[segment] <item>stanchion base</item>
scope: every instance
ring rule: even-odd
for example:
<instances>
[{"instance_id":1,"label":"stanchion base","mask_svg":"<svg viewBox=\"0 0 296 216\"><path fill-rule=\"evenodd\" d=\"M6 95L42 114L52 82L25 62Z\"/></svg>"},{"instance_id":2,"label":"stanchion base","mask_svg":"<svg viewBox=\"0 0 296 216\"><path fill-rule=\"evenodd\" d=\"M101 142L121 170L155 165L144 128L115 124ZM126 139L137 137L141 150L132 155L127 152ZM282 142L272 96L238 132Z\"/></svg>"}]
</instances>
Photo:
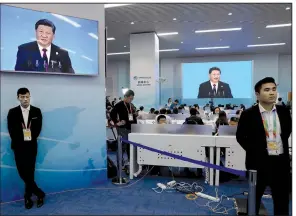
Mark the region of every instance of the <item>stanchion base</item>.
<instances>
[{"instance_id":1,"label":"stanchion base","mask_svg":"<svg viewBox=\"0 0 296 216\"><path fill-rule=\"evenodd\" d=\"M125 185L129 183L128 179L124 178L121 178L121 183L120 180L118 177L116 177L112 179L112 183L116 185Z\"/></svg>"},{"instance_id":2,"label":"stanchion base","mask_svg":"<svg viewBox=\"0 0 296 216\"><path fill-rule=\"evenodd\" d=\"M237 215L247 215L247 199L243 198L235 198L235 200L237 208ZM263 203L261 202L260 208L259 211L259 215L268 215L267 212L267 211Z\"/></svg>"}]
</instances>

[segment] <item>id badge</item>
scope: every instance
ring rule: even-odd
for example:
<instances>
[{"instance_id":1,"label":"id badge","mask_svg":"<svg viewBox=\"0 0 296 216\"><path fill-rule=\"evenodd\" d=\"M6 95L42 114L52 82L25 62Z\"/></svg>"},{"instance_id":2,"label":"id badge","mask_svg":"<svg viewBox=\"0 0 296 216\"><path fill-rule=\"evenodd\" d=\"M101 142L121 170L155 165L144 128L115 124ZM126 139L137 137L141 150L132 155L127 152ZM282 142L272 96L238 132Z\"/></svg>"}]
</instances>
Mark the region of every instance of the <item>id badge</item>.
<instances>
[{"instance_id":1,"label":"id badge","mask_svg":"<svg viewBox=\"0 0 296 216\"><path fill-rule=\"evenodd\" d=\"M267 143L267 147L269 155L275 155L279 154L277 152L279 149L276 141L268 141Z\"/></svg>"},{"instance_id":2,"label":"id badge","mask_svg":"<svg viewBox=\"0 0 296 216\"><path fill-rule=\"evenodd\" d=\"M31 141L32 139L31 134L31 130L29 129L23 129L24 139L24 141Z\"/></svg>"},{"instance_id":3,"label":"id badge","mask_svg":"<svg viewBox=\"0 0 296 216\"><path fill-rule=\"evenodd\" d=\"M133 121L133 115L131 114L129 114L129 121Z\"/></svg>"}]
</instances>

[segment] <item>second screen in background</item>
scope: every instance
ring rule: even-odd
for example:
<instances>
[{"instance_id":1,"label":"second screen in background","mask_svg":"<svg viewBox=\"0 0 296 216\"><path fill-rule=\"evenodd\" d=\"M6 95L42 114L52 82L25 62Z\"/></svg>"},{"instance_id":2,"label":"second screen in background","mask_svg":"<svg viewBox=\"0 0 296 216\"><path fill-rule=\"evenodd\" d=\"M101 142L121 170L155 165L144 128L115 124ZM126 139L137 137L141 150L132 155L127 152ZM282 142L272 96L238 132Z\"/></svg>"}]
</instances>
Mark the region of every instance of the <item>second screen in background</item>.
<instances>
[{"instance_id":1,"label":"second screen in background","mask_svg":"<svg viewBox=\"0 0 296 216\"><path fill-rule=\"evenodd\" d=\"M235 61L233 62L217 62L195 63L182 63L182 91L183 99L209 98L213 97L218 98L252 98L252 61ZM213 68L210 78L209 70ZM220 81L214 85L215 81ZM214 86L217 91L213 91ZM214 81L214 82L209 81L211 79Z\"/></svg>"},{"instance_id":2,"label":"second screen in background","mask_svg":"<svg viewBox=\"0 0 296 216\"><path fill-rule=\"evenodd\" d=\"M0 4L1 14L1 67L1 71L10 72L44 73L49 74L62 74L85 75L98 75L98 21L85 19L26 9Z\"/></svg>"}]
</instances>

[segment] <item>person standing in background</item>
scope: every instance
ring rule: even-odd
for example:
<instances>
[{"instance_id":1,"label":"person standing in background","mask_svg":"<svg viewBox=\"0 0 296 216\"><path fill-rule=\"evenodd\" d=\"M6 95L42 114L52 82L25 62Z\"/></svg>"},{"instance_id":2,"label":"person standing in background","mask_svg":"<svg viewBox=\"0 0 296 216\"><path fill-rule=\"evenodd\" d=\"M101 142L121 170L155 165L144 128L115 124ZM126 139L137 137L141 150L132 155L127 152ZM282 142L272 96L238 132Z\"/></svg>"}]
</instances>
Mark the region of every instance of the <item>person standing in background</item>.
<instances>
[{"instance_id":1,"label":"person standing in background","mask_svg":"<svg viewBox=\"0 0 296 216\"><path fill-rule=\"evenodd\" d=\"M134 107L132 103L132 102L134 98L134 93L132 90L128 90L124 95L124 99L123 100L118 102L111 111L110 115L111 119L113 122L117 127L118 134L122 136L122 138L126 140L128 139L128 135L131 131L131 124L136 124L136 118L135 114L136 110L132 108ZM127 143L123 143L123 148L127 153L128 159L130 159L130 145Z\"/></svg>"},{"instance_id":2,"label":"person standing in background","mask_svg":"<svg viewBox=\"0 0 296 216\"><path fill-rule=\"evenodd\" d=\"M266 77L255 84L255 92L259 103L242 112L238 125L236 135L237 142L239 143L246 152L246 170L257 170L256 201L256 213L258 216L262 196L267 186L270 186L274 205L274 215L289 215L289 197L290 165L288 140L292 130L292 121L290 113L286 107L275 105L277 94L277 86L274 79L271 77Z\"/></svg>"},{"instance_id":3,"label":"person standing in background","mask_svg":"<svg viewBox=\"0 0 296 216\"><path fill-rule=\"evenodd\" d=\"M114 107L117 102L117 99L115 97L114 100L112 102L112 107Z\"/></svg>"},{"instance_id":4,"label":"person standing in background","mask_svg":"<svg viewBox=\"0 0 296 216\"><path fill-rule=\"evenodd\" d=\"M170 107L172 103L172 99L170 98L169 98L167 103L166 106L166 107Z\"/></svg>"},{"instance_id":5,"label":"person standing in background","mask_svg":"<svg viewBox=\"0 0 296 216\"><path fill-rule=\"evenodd\" d=\"M42 125L42 114L40 109L31 105L30 104L30 91L26 88L20 88L17 92L17 97L20 102L20 106L10 109L8 115L7 119L8 125L8 129L11 139L11 147L13 151L17 169L20 177L25 184L25 195L24 193L25 208L30 209L34 206L31 197L33 193L37 196L37 208L41 207L44 203L45 194L37 185L34 179L35 167L37 152L37 139L41 131Z\"/></svg>"}]
</instances>

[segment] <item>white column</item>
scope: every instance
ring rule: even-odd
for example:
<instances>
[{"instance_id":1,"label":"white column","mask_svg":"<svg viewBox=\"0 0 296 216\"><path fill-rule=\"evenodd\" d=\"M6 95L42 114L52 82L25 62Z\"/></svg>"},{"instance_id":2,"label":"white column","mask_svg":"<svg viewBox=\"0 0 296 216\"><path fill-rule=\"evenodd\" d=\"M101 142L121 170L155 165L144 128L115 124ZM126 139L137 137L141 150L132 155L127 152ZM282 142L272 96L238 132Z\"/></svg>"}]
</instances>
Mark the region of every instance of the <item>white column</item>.
<instances>
[{"instance_id":1,"label":"white column","mask_svg":"<svg viewBox=\"0 0 296 216\"><path fill-rule=\"evenodd\" d=\"M130 87L135 93L134 104L138 107L142 105L144 106L146 111L150 107L158 108L159 104L159 46L159 40L155 32L151 33L131 34L130 39Z\"/></svg>"}]
</instances>

